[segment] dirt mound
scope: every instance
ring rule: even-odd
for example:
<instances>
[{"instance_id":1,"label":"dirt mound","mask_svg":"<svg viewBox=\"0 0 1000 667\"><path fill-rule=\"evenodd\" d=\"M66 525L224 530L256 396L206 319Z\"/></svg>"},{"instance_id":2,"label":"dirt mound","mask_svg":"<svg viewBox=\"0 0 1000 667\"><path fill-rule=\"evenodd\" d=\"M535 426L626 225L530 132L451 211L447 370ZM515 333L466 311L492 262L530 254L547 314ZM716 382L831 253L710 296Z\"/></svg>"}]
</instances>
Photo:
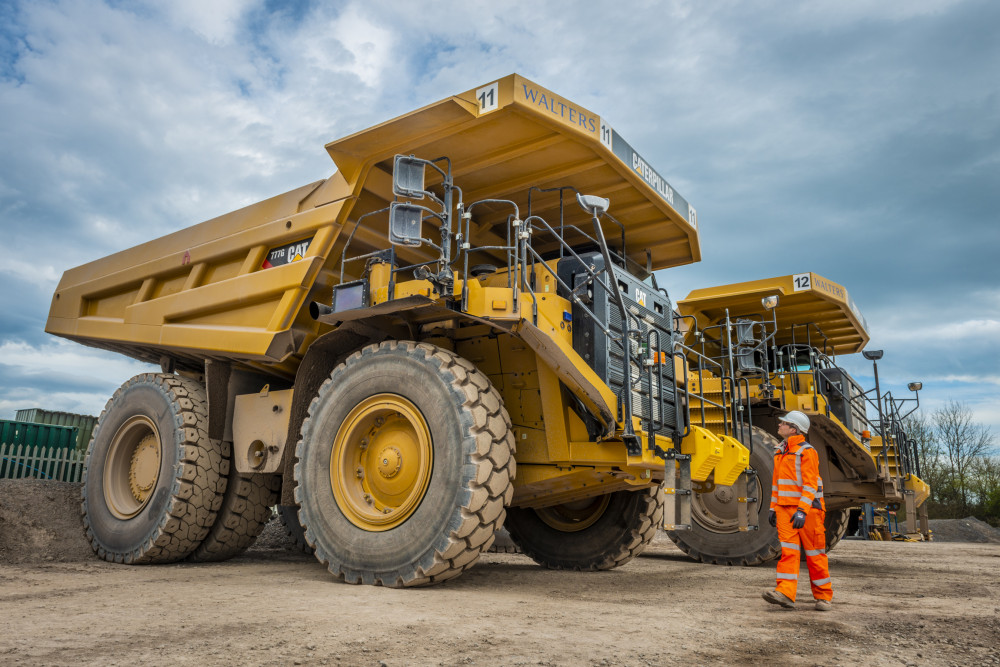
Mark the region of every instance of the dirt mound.
<instances>
[{"instance_id":1,"label":"dirt mound","mask_svg":"<svg viewBox=\"0 0 1000 667\"><path fill-rule=\"evenodd\" d=\"M81 484L28 479L9 480L0 478L0 563L9 564L50 561L65 562L93 559L94 554L84 535L80 513Z\"/></svg>"},{"instance_id":2,"label":"dirt mound","mask_svg":"<svg viewBox=\"0 0 1000 667\"><path fill-rule=\"evenodd\" d=\"M32 479L0 480L0 564L17 564L35 562L70 562L94 559L95 555L85 537L80 514L80 500L82 484ZM294 541L276 516L265 528L251 550L299 550Z\"/></svg>"},{"instance_id":3,"label":"dirt mound","mask_svg":"<svg viewBox=\"0 0 1000 667\"><path fill-rule=\"evenodd\" d=\"M932 532L933 541L948 542L1000 543L1000 530L972 516L961 519L948 519L930 520L929 525Z\"/></svg>"}]
</instances>

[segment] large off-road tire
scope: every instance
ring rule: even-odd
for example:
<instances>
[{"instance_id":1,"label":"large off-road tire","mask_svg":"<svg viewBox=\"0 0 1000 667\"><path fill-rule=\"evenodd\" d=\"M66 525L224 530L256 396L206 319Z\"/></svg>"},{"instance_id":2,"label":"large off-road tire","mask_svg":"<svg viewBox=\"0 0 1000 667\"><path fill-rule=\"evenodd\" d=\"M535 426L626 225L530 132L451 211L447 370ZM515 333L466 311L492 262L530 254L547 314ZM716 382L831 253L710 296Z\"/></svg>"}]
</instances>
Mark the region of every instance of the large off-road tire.
<instances>
[{"instance_id":1,"label":"large off-road tire","mask_svg":"<svg viewBox=\"0 0 1000 667\"><path fill-rule=\"evenodd\" d=\"M277 510L278 514L286 533L293 541L296 549L306 554L313 555L313 549L306 543L304 530L298 518L298 508L294 505L278 505Z\"/></svg>"},{"instance_id":2,"label":"large off-road tire","mask_svg":"<svg viewBox=\"0 0 1000 667\"><path fill-rule=\"evenodd\" d=\"M589 499L541 509L509 508L505 525L514 543L528 556L541 565L553 569L586 570L608 570L627 563L642 552L655 536L662 519L664 499L660 487L633 491L620 491Z\"/></svg>"},{"instance_id":3,"label":"large off-road tire","mask_svg":"<svg viewBox=\"0 0 1000 667\"><path fill-rule=\"evenodd\" d=\"M834 548L846 534L850 518L850 508L844 508L826 512L824 524L825 526L826 551L828 552Z\"/></svg>"},{"instance_id":4,"label":"large off-road tire","mask_svg":"<svg viewBox=\"0 0 1000 667\"><path fill-rule=\"evenodd\" d=\"M512 426L499 394L486 377L469 362L448 351L423 343L393 341L365 347L336 368L311 403L296 450L295 497L307 542L332 573L344 581L397 587L433 584L455 576L471 566L491 544L495 530L504 523L504 506L510 502L515 468Z\"/></svg>"},{"instance_id":5,"label":"large off-road tire","mask_svg":"<svg viewBox=\"0 0 1000 667\"><path fill-rule=\"evenodd\" d=\"M737 502L738 495L733 487L718 486L704 493L695 493L692 498L692 521L690 530L666 532L671 540L688 555L701 562L726 565L755 565L771 561L780 556L780 544L776 530L768 522L772 475L774 462L773 453L778 441L762 429L751 427L752 448L750 466L756 470L756 480L748 483L748 494L758 499L757 508L758 530L741 532L738 525Z\"/></svg>"},{"instance_id":6,"label":"large off-road tire","mask_svg":"<svg viewBox=\"0 0 1000 667\"><path fill-rule=\"evenodd\" d=\"M208 439L205 391L200 384L188 378L166 374L142 374L131 379L119 388L106 406L98 422L85 459L81 510L86 537L99 557L117 563L164 563L185 559L203 541L213 523L227 482L228 464L221 442Z\"/></svg>"},{"instance_id":7,"label":"large off-road tire","mask_svg":"<svg viewBox=\"0 0 1000 667\"><path fill-rule=\"evenodd\" d=\"M205 539L189 557L190 561L201 562L223 561L236 556L252 546L272 516L272 507L277 503L281 482L281 474L263 474L239 473L231 456L232 448L231 443L224 443L230 466L227 486L218 510L216 519Z\"/></svg>"}]
</instances>

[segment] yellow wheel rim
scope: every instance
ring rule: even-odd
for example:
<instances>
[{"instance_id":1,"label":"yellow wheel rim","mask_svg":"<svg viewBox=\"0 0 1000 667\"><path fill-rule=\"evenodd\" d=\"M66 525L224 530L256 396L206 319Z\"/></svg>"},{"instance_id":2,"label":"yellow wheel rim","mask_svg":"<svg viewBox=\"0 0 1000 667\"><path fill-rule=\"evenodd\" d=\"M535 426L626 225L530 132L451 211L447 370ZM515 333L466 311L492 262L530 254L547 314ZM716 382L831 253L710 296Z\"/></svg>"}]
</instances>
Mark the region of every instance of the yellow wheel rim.
<instances>
[{"instance_id":1,"label":"yellow wheel rim","mask_svg":"<svg viewBox=\"0 0 1000 667\"><path fill-rule=\"evenodd\" d=\"M562 532L576 532L588 528L603 516L610 502L610 493L597 497L535 510L539 518L547 525Z\"/></svg>"},{"instance_id":2,"label":"yellow wheel rim","mask_svg":"<svg viewBox=\"0 0 1000 667\"><path fill-rule=\"evenodd\" d=\"M351 523L365 530L375 532L388 530L405 522L418 507L426 491L431 477L433 454L430 432L424 417L412 402L398 395L385 393L366 398L349 413L336 434L331 454L330 469L332 491L339 507Z\"/></svg>"},{"instance_id":3,"label":"yellow wheel rim","mask_svg":"<svg viewBox=\"0 0 1000 667\"><path fill-rule=\"evenodd\" d=\"M127 420L115 434L106 456L103 476L105 501L110 512L119 519L130 519L139 513L148 503L156 487L162 460L162 450L160 438L155 425L148 417L138 415Z\"/></svg>"}]
</instances>

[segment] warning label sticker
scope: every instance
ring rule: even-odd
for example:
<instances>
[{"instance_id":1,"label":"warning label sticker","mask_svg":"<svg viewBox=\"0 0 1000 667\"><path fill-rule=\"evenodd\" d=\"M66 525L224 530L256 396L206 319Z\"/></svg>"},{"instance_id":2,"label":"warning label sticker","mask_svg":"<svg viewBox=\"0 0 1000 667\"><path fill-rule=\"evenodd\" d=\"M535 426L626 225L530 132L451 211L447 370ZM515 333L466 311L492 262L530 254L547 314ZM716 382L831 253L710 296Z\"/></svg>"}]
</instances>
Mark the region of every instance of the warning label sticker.
<instances>
[{"instance_id":1,"label":"warning label sticker","mask_svg":"<svg viewBox=\"0 0 1000 667\"><path fill-rule=\"evenodd\" d=\"M286 245L271 249L262 264L261 268L265 269L285 265L303 259L310 245L312 238L295 242Z\"/></svg>"}]
</instances>

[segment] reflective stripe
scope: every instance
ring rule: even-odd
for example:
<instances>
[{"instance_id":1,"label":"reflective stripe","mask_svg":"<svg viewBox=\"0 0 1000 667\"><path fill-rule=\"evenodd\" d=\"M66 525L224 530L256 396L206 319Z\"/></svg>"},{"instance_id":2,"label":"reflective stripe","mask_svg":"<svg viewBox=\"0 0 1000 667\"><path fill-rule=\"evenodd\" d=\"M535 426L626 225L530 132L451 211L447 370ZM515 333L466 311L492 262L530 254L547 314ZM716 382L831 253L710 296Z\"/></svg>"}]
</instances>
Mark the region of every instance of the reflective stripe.
<instances>
[{"instance_id":1,"label":"reflective stripe","mask_svg":"<svg viewBox=\"0 0 1000 667\"><path fill-rule=\"evenodd\" d=\"M794 485L796 484L795 480L785 479L779 479L777 484L784 485ZM775 488L773 484L771 488Z\"/></svg>"},{"instance_id":2,"label":"reflective stripe","mask_svg":"<svg viewBox=\"0 0 1000 667\"><path fill-rule=\"evenodd\" d=\"M797 498L801 497L801 493L797 491L779 491L779 497L790 497Z\"/></svg>"},{"instance_id":3,"label":"reflective stripe","mask_svg":"<svg viewBox=\"0 0 1000 667\"><path fill-rule=\"evenodd\" d=\"M814 487L808 486L803 486L803 492L807 492L811 495L816 495L817 491Z\"/></svg>"},{"instance_id":4,"label":"reflective stripe","mask_svg":"<svg viewBox=\"0 0 1000 667\"><path fill-rule=\"evenodd\" d=\"M825 549L817 549L815 550L806 550L804 554L808 557L813 557L818 556L825 555Z\"/></svg>"},{"instance_id":5,"label":"reflective stripe","mask_svg":"<svg viewBox=\"0 0 1000 667\"><path fill-rule=\"evenodd\" d=\"M777 572L776 578L780 580L793 580L797 581L798 576L797 573L787 573Z\"/></svg>"},{"instance_id":6,"label":"reflective stripe","mask_svg":"<svg viewBox=\"0 0 1000 667\"><path fill-rule=\"evenodd\" d=\"M830 577L818 580L812 580L811 583L817 586L822 586L831 583L832 579ZM779 578L781 578L780 576L779 574Z\"/></svg>"},{"instance_id":7,"label":"reflective stripe","mask_svg":"<svg viewBox=\"0 0 1000 667\"><path fill-rule=\"evenodd\" d=\"M788 549L796 551L800 551L800 547L798 544L785 542L780 542L781 548ZM808 551L807 554L808 556Z\"/></svg>"},{"instance_id":8,"label":"reflective stripe","mask_svg":"<svg viewBox=\"0 0 1000 667\"><path fill-rule=\"evenodd\" d=\"M803 452L814 448L810 444L803 442L799 447L795 454L796 484L801 487L802 485L801 458Z\"/></svg>"}]
</instances>

